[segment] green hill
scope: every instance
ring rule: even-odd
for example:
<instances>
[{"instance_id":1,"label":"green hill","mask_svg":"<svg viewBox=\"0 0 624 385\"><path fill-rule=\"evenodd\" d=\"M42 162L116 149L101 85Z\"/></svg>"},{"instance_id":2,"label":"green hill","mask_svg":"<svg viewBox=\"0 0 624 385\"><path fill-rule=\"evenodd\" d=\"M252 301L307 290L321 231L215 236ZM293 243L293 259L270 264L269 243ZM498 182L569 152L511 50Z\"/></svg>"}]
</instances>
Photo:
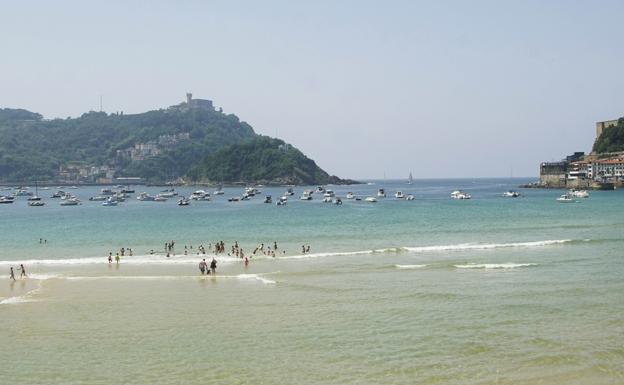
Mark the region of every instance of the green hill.
<instances>
[{"instance_id":1,"label":"green hill","mask_svg":"<svg viewBox=\"0 0 624 385\"><path fill-rule=\"evenodd\" d=\"M315 162L307 157L299 150L281 140L260 136L254 139L227 146L208 156L200 163L189 171L189 176L195 181L237 183L235 182L271 184L293 184L302 185L355 183L351 181L343 180L335 176L331 176L317 166Z\"/></svg>"},{"instance_id":2,"label":"green hill","mask_svg":"<svg viewBox=\"0 0 624 385\"><path fill-rule=\"evenodd\" d=\"M594 144L593 148L593 152L597 153L601 153L618 152L624 151L624 118L619 118L617 125L604 128L601 135L597 138Z\"/></svg>"},{"instance_id":3,"label":"green hill","mask_svg":"<svg viewBox=\"0 0 624 385\"><path fill-rule=\"evenodd\" d=\"M109 180L113 177L141 177L150 182L158 183L189 176L195 180L232 181L277 181L319 184L333 179L296 149L280 141L259 137L249 124L240 121L237 116L213 109L211 101L198 99L188 101L168 108L131 115L88 112L77 118L44 120L40 114L20 109L0 109L0 181L58 181L95 182L99 180Z\"/></svg>"}]
</instances>

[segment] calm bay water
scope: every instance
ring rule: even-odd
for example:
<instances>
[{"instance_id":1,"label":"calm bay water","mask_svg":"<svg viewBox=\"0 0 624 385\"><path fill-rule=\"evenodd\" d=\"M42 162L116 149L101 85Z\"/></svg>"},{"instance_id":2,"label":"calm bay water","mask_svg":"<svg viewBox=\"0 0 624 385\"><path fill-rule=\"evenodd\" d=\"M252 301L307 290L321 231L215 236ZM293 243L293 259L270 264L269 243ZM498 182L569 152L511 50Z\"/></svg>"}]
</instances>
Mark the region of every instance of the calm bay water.
<instances>
[{"instance_id":1,"label":"calm bay water","mask_svg":"<svg viewBox=\"0 0 624 385\"><path fill-rule=\"evenodd\" d=\"M80 207L63 207L50 198L44 208L27 207L25 200L0 207L0 231L4 235L0 255L0 270L25 262L31 278L11 283L6 276L0 280L0 336L6 347L0 352L4 380L20 384L286 384L624 384L624 191L592 192L591 197L569 205L554 201L561 191L523 190L521 199L502 198L501 193L526 181L500 179L415 181L414 185L392 182L330 188L344 198L348 190L364 198L384 186L389 196L375 204L345 200L342 206L322 203L318 193L311 202L299 201L300 187L285 207L262 203L261 196L247 202L227 203L226 197L242 194L240 189L226 189L226 194L208 202L194 202L189 206L132 200L113 208L87 201L99 188L69 190L84 201ZM278 258L254 257L247 269L237 259L219 255L218 277L201 277L196 267L201 257L179 255L185 245L214 244L215 240L238 241L248 255L260 243L279 243ZM119 266L107 264L106 256L122 247L132 247L135 256L123 258ZM472 201L449 200L449 193L458 187L472 193ZM162 253L165 241L176 240L177 256L167 259ZM414 201L398 201L390 196L397 190L417 195ZM263 195L281 196L284 188L264 188ZM311 245L311 254L301 255L301 244ZM155 194L159 188L136 188ZM192 189L178 189L187 196ZM40 191L46 197L53 191Z\"/></svg>"}]
</instances>

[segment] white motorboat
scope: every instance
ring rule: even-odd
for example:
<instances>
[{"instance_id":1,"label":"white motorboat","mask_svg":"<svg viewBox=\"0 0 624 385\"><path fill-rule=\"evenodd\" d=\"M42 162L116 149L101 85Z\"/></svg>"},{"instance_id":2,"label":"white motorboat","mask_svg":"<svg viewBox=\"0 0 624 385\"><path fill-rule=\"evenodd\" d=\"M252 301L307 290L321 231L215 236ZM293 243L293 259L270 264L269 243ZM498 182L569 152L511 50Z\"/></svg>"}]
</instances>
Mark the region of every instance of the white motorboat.
<instances>
[{"instance_id":1,"label":"white motorboat","mask_svg":"<svg viewBox=\"0 0 624 385\"><path fill-rule=\"evenodd\" d=\"M558 202L563 203L571 203L575 202L569 194L564 194L557 198L557 200Z\"/></svg>"},{"instance_id":2,"label":"white motorboat","mask_svg":"<svg viewBox=\"0 0 624 385\"><path fill-rule=\"evenodd\" d=\"M45 205L45 202L44 202L40 200L38 201L30 201L28 202L28 206L35 207L40 207Z\"/></svg>"},{"instance_id":3,"label":"white motorboat","mask_svg":"<svg viewBox=\"0 0 624 385\"><path fill-rule=\"evenodd\" d=\"M520 193L512 190L510 190L503 193L504 198L505 197L508 197L515 198L520 196Z\"/></svg>"},{"instance_id":4,"label":"white motorboat","mask_svg":"<svg viewBox=\"0 0 624 385\"><path fill-rule=\"evenodd\" d=\"M65 194L65 192L61 190L58 191L51 196L51 198L62 198Z\"/></svg>"},{"instance_id":5,"label":"white motorboat","mask_svg":"<svg viewBox=\"0 0 624 385\"><path fill-rule=\"evenodd\" d=\"M470 194L467 193L460 190L456 190L451 193L451 198L454 199L460 200L471 199L471 198Z\"/></svg>"},{"instance_id":6,"label":"white motorboat","mask_svg":"<svg viewBox=\"0 0 624 385\"><path fill-rule=\"evenodd\" d=\"M13 194L16 196L31 196L33 195L32 192L29 191L25 189L19 189Z\"/></svg>"},{"instance_id":7,"label":"white motorboat","mask_svg":"<svg viewBox=\"0 0 624 385\"><path fill-rule=\"evenodd\" d=\"M378 197L382 197L384 198L386 197L386 193L384 188L379 188L381 189L378 189L377 195Z\"/></svg>"},{"instance_id":8,"label":"white motorboat","mask_svg":"<svg viewBox=\"0 0 624 385\"><path fill-rule=\"evenodd\" d=\"M587 198L589 197L589 193L585 190L577 190L573 189L569 191L569 195L573 197L580 198Z\"/></svg>"},{"instance_id":9,"label":"white motorboat","mask_svg":"<svg viewBox=\"0 0 624 385\"><path fill-rule=\"evenodd\" d=\"M109 197L108 199L103 202L102 201L102 206L116 206L118 205L118 201L113 198L114 197Z\"/></svg>"},{"instance_id":10,"label":"white motorboat","mask_svg":"<svg viewBox=\"0 0 624 385\"><path fill-rule=\"evenodd\" d=\"M171 189L166 189L160 192L162 193L158 194L166 198L172 198L179 195L178 194L173 188Z\"/></svg>"},{"instance_id":11,"label":"white motorboat","mask_svg":"<svg viewBox=\"0 0 624 385\"><path fill-rule=\"evenodd\" d=\"M76 206L82 203L80 201L78 198L74 197L70 197L61 201L60 204L62 206Z\"/></svg>"},{"instance_id":12,"label":"white motorboat","mask_svg":"<svg viewBox=\"0 0 624 385\"><path fill-rule=\"evenodd\" d=\"M281 205L285 205L287 204L287 200L288 200L287 196L284 196L280 197L280 198L278 202L276 202L276 205L281 206Z\"/></svg>"},{"instance_id":13,"label":"white motorboat","mask_svg":"<svg viewBox=\"0 0 624 385\"><path fill-rule=\"evenodd\" d=\"M105 201L110 197L99 195L98 196L90 197L89 200L92 201Z\"/></svg>"},{"instance_id":14,"label":"white motorboat","mask_svg":"<svg viewBox=\"0 0 624 385\"><path fill-rule=\"evenodd\" d=\"M364 201L373 203L377 202L377 199L376 198L371 196L372 197L368 197L364 199L366 200Z\"/></svg>"},{"instance_id":15,"label":"white motorboat","mask_svg":"<svg viewBox=\"0 0 624 385\"><path fill-rule=\"evenodd\" d=\"M203 190L197 190L191 194L190 199L198 201L209 201L210 199L210 194L207 192Z\"/></svg>"},{"instance_id":16,"label":"white motorboat","mask_svg":"<svg viewBox=\"0 0 624 385\"><path fill-rule=\"evenodd\" d=\"M336 205L342 205L343 203L341 198L337 197L335 199L334 197L333 203Z\"/></svg>"},{"instance_id":17,"label":"white motorboat","mask_svg":"<svg viewBox=\"0 0 624 385\"><path fill-rule=\"evenodd\" d=\"M146 192L141 192L137 198L137 200L142 201L153 201L157 198L150 195ZM166 200L167 199L163 197L163 199L164 199Z\"/></svg>"},{"instance_id":18,"label":"white motorboat","mask_svg":"<svg viewBox=\"0 0 624 385\"><path fill-rule=\"evenodd\" d=\"M99 195L110 196L114 194L114 193L112 189L103 188L102 190L101 188L101 194Z\"/></svg>"},{"instance_id":19,"label":"white motorboat","mask_svg":"<svg viewBox=\"0 0 624 385\"><path fill-rule=\"evenodd\" d=\"M300 200L312 200L312 192L307 190L306 190L300 198Z\"/></svg>"},{"instance_id":20,"label":"white motorboat","mask_svg":"<svg viewBox=\"0 0 624 385\"><path fill-rule=\"evenodd\" d=\"M213 195L224 195L224 192L220 186L218 189L213 192Z\"/></svg>"},{"instance_id":21,"label":"white motorboat","mask_svg":"<svg viewBox=\"0 0 624 385\"><path fill-rule=\"evenodd\" d=\"M158 195L154 197L153 201L158 202L164 202L168 201L168 198Z\"/></svg>"},{"instance_id":22,"label":"white motorboat","mask_svg":"<svg viewBox=\"0 0 624 385\"><path fill-rule=\"evenodd\" d=\"M272 203L272 197L269 195L267 195L264 200L264 203L270 203L268 204Z\"/></svg>"},{"instance_id":23,"label":"white motorboat","mask_svg":"<svg viewBox=\"0 0 624 385\"><path fill-rule=\"evenodd\" d=\"M180 197L182 198L178 200L178 205L181 206L186 206L190 205L190 199L184 197Z\"/></svg>"},{"instance_id":24,"label":"white motorboat","mask_svg":"<svg viewBox=\"0 0 624 385\"><path fill-rule=\"evenodd\" d=\"M327 189L324 194L324 195L322 196L327 197L333 198L335 196L335 192L334 194L333 190Z\"/></svg>"},{"instance_id":25,"label":"white motorboat","mask_svg":"<svg viewBox=\"0 0 624 385\"><path fill-rule=\"evenodd\" d=\"M346 196L346 199L354 199L355 197L355 196L352 192L348 192Z\"/></svg>"},{"instance_id":26,"label":"white motorboat","mask_svg":"<svg viewBox=\"0 0 624 385\"><path fill-rule=\"evenodd\" d=\"M405 199L405 197L403 193L401 192L403 191L397 191L395 194L395 198L398 199Z\"/></svg>"},{"instance_id":27,"label":"white motorboat","mask_svg":"<svg viewBox=\"0 0 624 385\"><path fill-rule=\"evenodd\" d=\"M284 195L285 196L293 196L294 194L294 192L292 188L288 188Z\"/></svg>"},{"instance_id":28,"label":"white motorboat","mask_svg":"<svg viewBox=\"0 0 624 385\"><path fill-rule=\"evenodd\" d=\"M14 203L14 197L10 196L0 196L0 204L9 204Z\"/></svg>"},{"instance_id":29,"label":"white motorboat","mask_svg":"<svg viewBox=\"0 0 624 385\"><path fill-rule=\"evenodd\" d=\"M406 196L406 200L410 201L415 200L415 196L411 194L409 194Z\"/></svg>"}]
</instances>

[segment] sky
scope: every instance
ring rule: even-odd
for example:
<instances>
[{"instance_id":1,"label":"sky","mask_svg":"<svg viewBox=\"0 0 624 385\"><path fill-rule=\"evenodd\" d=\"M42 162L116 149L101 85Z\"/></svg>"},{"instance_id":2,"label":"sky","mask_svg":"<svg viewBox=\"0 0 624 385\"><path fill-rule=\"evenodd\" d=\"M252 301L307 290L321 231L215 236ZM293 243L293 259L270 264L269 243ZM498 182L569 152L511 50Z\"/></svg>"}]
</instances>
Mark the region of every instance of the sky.
<instances>
[{"instance_id":1,"label":"sky","mask_svg":"<svg viewBox=\"0 0 624 385\"><path fill-rule=\"evenodd\" d=\"M47 118L78 116L89 110L99 110L101 94L104 112L138 113L183 102L186 92L208 100L252 125L257 133L279 137L299 148L329 173L348 178L407 178L410 170L416 178L538 176L540 162L559 159L575 151L590 151L595 137L595 122L624 116L624 26L622 1L270 1L0 1L0 107L23 108L43 114Z\"/></svg>"}]
</instances>

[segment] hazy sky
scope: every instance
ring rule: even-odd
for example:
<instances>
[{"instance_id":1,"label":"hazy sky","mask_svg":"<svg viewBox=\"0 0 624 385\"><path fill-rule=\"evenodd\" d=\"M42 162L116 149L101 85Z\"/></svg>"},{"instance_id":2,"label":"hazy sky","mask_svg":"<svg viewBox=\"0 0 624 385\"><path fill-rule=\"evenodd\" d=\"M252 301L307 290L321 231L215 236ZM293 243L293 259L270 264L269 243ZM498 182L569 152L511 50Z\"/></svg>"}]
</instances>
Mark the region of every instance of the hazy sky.
<instances>
[{"instance_id":1,"label":"hazy sky","mask_svg":"<svg viewBox=\"0 0 624 385\"><path fill-rule=\"evenodd\" d=\"M415 177L510 176L537 176L539 161L557 159L574 151L590 151L595 135L594 122L624 116L624 1L245 1L0 1L0 107L22 107L42 113L46 118L74 116L98 108L101 94L105 112L136 113L180 103L188 90L196 97L209 99L252 125L258 134L277 135L298 147L330 173L353 178L407 177L410 169Z\"/></svg>"}]
</instances>

